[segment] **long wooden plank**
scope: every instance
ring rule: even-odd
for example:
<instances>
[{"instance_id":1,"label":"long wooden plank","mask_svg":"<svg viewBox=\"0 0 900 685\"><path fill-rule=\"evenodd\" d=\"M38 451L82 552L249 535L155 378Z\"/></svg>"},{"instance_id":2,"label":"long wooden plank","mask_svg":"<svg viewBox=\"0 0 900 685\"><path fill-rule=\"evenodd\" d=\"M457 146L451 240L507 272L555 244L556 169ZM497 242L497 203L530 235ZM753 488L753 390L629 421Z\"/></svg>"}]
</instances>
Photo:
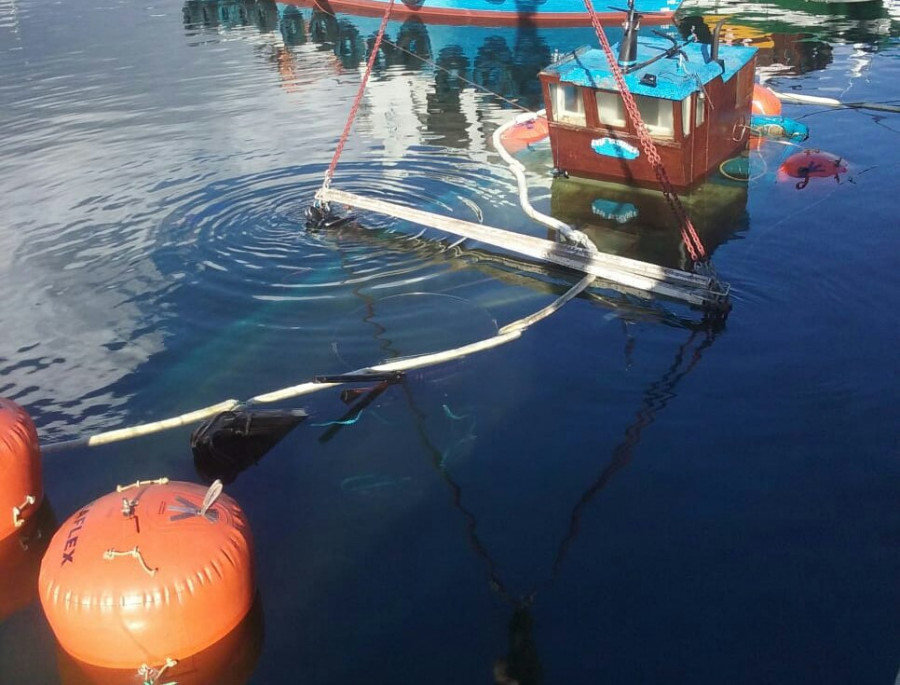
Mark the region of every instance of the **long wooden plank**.
<instances>
[{"instance_id":1,"label":"long wooden plank","mask_svg":"<svg viewBox=\"0 0 900 685\"><path fill-rule=\"evenodd\" d=\"M528 257L589 274L642 291L704 307L720 305L727 296L727 289L717 290L715 281L706 277L614 255L593 252L544 239L428 212L381 200L324 187L315 197L321 201L345 205L392 216L507 250Z\"/></svg>"}]
</instances>

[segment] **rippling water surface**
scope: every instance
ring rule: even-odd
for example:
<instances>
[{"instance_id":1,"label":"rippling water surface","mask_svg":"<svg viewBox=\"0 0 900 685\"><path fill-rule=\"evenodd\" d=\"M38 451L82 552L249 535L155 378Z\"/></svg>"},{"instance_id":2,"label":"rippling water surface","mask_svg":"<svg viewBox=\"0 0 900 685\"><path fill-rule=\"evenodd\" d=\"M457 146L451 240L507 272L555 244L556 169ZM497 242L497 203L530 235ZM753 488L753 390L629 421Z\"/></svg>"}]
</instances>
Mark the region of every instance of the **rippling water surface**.
<instances>
[{"instance_id":1,"label":"rippling water surface","mask_svg":"<svg viewBox=\"0 0 900 685\"><path fill-rule=\"evenodd\" d=\"M721 331L704 330L697 312L596 287L506 346L410 373L404 383L357 394L331 390L277 405L306 408L311 417L226 489L245 508L255 536L261 618L221 667L240 683L499 683L500 662L518 683L892 683L900 666L900 425L896 410L900 292L897 207L900 113L787 105L784 112L811 127L809 145L842 156L849 172L799 188L776 172L793 148L769 144L749 158L750 183L722 183L692 196L690 210L721 277L732 284L734 309ZM482 340L563 293L574 277L369 212L335 229L306 230L305 213L322 182L354 100L379 20L269 2L0 0L0 393L28 409L46 446L300 383L310 378ZM518 109L541 107L535 74L559 51L593 41L591 29L457 27L392 21L334 177L334 187L472 221L545 236L519 209L514 180L492 147L491 134ZM687 4L685 14L732 15L727 37L760 46L760 72L773 89L859 102L900 102L900 13L895 0L839 3ZM551 176L549 151L539 146L523 153L537 208L581 227L606 251L680 267L686 258L657 195L591 193ZM120 483L161 476L196 481L187 427L127 442L46 453L44 531ZM37 599L36 568L9 565L0 579L0 683L86 682L57 647ZM621 223L609 208L639 216Z\"/></svg>"}]
</instances>

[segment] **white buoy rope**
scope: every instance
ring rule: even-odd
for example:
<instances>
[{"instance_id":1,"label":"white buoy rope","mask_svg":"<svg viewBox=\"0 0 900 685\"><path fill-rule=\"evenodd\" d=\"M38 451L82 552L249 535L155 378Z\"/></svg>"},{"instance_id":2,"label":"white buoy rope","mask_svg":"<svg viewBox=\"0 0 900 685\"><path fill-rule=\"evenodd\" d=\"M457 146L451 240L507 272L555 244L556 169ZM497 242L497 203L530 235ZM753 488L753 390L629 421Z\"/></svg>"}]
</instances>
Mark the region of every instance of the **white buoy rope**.
<instances>
[{"instance_id":1,"label":"white buoy rope","mask_svg":"<svg viewBox=\"0 0 900 685\"><path fill-rule=\"evenodd\" d=\"M780 100L791 103L815 105L835 108L866 109L889 112L900 113L900 106L885 103L869 102L843 102L837 99L825 97L806 95L798 93L772 91L773 95Z\"/></svg>"}]
</instances>

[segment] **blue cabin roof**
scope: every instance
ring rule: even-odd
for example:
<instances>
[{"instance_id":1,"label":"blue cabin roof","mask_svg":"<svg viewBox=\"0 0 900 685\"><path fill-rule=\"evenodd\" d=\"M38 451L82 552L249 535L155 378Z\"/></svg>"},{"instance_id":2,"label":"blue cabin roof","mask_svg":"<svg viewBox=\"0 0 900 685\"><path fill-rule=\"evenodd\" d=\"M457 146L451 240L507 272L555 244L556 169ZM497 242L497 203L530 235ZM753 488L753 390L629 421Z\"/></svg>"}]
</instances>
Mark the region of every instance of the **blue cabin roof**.
<instances>
[{"instance_id":1,"label":"blue cabin roof","mask_svg":"<svg viewBox=\"0 0 900 685\"><path fill-rule=\"evenodd\" d=\"M745 65L753 59L758 49L751 47L718 45L718 59L724 62L724 72L718 63L709 62L711 45L692 42L680 46L681 53L671 57L664 57L625 75L625 83L633 94L672 100L681 100L700 89L700 84L705 85L721 74L724 81L728 81ZM558 75L561 82L602 90L617 91L617 87L604 52L598 48L582 48L546 68L542 73ZM674 46L670 40L652 37L639 37L637 41L637 57L635 63L639 64L658 56ZM656 86L640 83L647 73L656 77ZM618 44L613 49L614 54L618 54Z\"/></svg>"}]
</instances>

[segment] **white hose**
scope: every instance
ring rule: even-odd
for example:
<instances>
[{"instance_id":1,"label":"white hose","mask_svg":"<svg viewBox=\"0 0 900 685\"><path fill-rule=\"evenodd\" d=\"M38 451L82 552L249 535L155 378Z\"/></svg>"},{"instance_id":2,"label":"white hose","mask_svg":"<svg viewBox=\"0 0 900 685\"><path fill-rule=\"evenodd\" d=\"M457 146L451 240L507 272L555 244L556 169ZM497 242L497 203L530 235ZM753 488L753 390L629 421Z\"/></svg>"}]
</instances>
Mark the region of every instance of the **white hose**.
<instances>
[{"instance_id":1,"label":"white hose","mask_svg":"<svg viewBox=\"0 0 900 685\"><path fill-rule=\"evenodd\" d=\"M836 99L816 96L802 95L794 93L784 93L771 91L779 100L801 104L808 104L835 107L845 107L844 103Z\"/></svg>"},{"instance_id":2,"label":"white hose","mask_svg":"<svg viewBox=\"0 0 900 685\"><path fill-rule=\"evenodd\" d=\"M534 113L530 112L518 116L499 127L494 133L492 139L495 149L511 170L517 181L520 205L525 213L533 219L557 231L571 243L582 247L594 253L598 251L595 245L584 233L561 221L539 212L532 206L528 197L528 188L525 174L526 168L506 150L502 142L502 136L505 131L517 125L526 123L547 116L544 109Z\"/></svg>"}]
</instances>

